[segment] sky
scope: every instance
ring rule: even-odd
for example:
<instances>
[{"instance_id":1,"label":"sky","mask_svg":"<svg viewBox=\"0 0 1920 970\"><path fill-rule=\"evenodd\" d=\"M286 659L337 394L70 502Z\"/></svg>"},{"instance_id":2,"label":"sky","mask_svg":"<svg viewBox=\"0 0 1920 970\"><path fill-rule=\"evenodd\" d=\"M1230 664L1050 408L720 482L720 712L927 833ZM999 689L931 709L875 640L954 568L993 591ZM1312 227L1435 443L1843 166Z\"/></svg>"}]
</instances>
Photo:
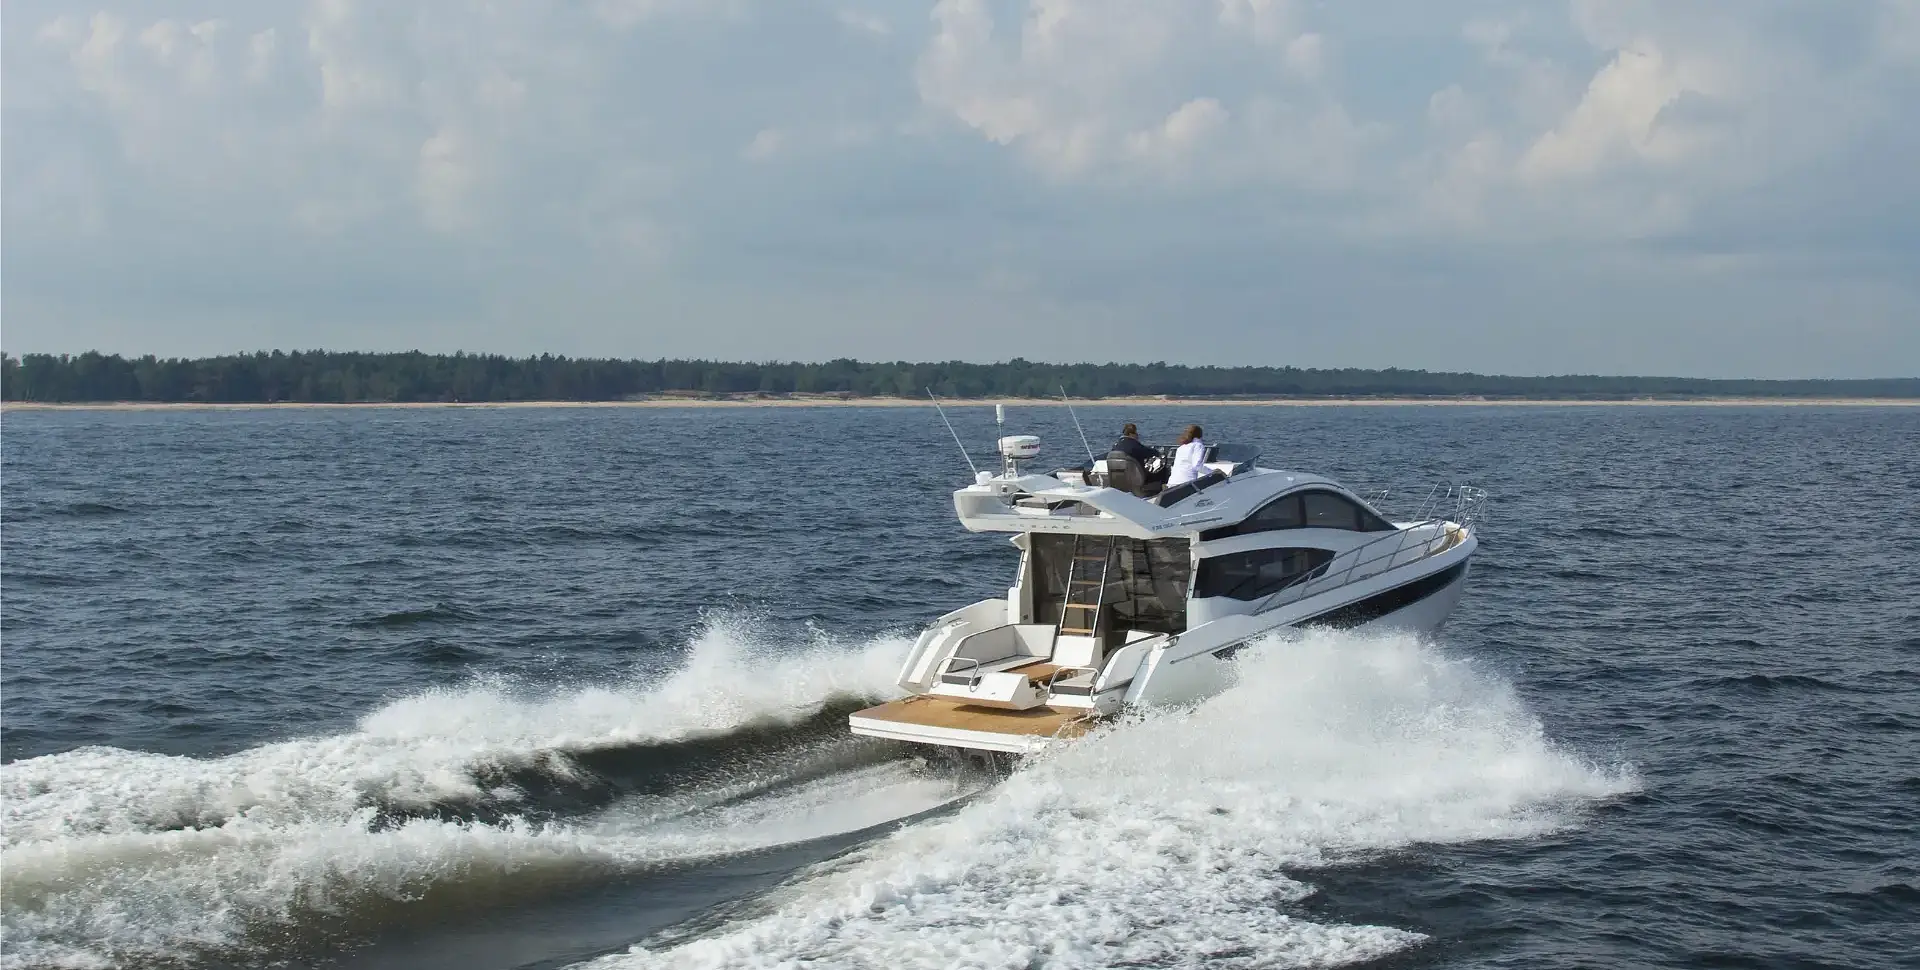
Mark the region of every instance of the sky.
<instances>
[{"instance_id":1,"label":"sky","mask_svg":"<svg viewBox=\"0 0 1920 970\"><path fill-rule=\"evenodd\" d=\"M418 349L636 357L1086 360L1734 377L1916 376L1920 361L1920 0L545 0L7 0L0 26L0 341L8 352L221 353L269 348Z\"/></svg>"}]
</instances>

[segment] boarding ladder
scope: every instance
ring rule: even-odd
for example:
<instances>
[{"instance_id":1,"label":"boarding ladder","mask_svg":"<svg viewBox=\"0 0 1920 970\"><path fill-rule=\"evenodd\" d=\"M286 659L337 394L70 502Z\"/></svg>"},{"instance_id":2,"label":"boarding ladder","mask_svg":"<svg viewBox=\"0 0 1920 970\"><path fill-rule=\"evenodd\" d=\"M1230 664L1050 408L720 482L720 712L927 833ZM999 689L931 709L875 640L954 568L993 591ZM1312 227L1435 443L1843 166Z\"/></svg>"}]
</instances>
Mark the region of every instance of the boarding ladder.
<instances>
[{"instance_id":1,"label":"boarding ladder","mask_svg":"<svg viewBox=\"0 0 1920 970\"><path fill-rule=\"evenodd\" d=\"M1063 603L1055 634L1095 637L1108 584L1109 570L1113 555L1113 537L1075 535Z\"/></svg>"}]
</instances>

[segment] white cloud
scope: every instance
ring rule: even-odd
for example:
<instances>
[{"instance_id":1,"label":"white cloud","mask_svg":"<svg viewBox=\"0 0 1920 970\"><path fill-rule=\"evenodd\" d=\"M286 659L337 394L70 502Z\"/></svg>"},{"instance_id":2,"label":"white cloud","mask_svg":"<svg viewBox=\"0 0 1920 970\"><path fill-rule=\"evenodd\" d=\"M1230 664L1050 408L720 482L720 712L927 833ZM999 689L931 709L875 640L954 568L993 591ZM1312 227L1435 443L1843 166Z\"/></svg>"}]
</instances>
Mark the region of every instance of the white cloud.
<instances>
[{"instance_id":1,"label":"white cloud","mask_svg":"<svg viewBox=\"0 0 1920 970\"><path fill-rule=\"evenodd\" d=\"M472 227L473 214L468 207L469 198L481 180L475 152L470 142L458 128L446 127L429 137L419 148L417 168L417 191L423 212L429 225L444 232L455 232Z\"/></svg>"},{"instance_id":2,"label":"white cloud","mask_svg":"<svg viewBox=\"0 0 1920 970\"><path fill-rule=\"evenodd\" d=\"M1752 326L1834 302L1831 279L1790 292L1782 265L1840 267L1875 297L1845 302L1861 367L1875 366L1920 308L1913 284L1890 272L1919 248L1920 180L1902 160L1920 147L1920 0L1867 0L1847 5L1691 0L1325 4L1291 0L941 0L916 10L860 1L800 5L763 0L594 0L580 5L374 0L15 0L7 6L5 203L11 346L68 341L83 318L117 334L110 277L141 278L143 335L173 312L183 341L236 274L350 294L390 289L531 345L559 331L511 321L563 303L590 350L650 352L655 343L630 337L641 304L690 322L685 353L748 347L765 317L740 292L832 320L835 279L864 313L978 305L1121 329L1157 341L1143 286L1224 334L1278 301L1339 315L1362 299L1323 272L1274 294L1276 253L1298 247L1343 265L1458 263L1447 286L1406 304L1418 316L1457 296L1467 324L1516 273L1547 274L1606 298L1635 274L1673 294L1672 323L1725 341L1684 320L1682 283L1657 265L1775 288ZM323 321L261 283L241 320L287 315L282 343L327 344ZM1551 367L1543 350L1508 367Z\"/></svg>"},{"instance_id":3,"label":"white cloud","mask_svg":"<svg viewBox=\"0 0 1920 970\"><path fill-rule=\"evenodd\" d=\"M1216 168L1276 174L1291 172L1284 160L1260 157L1291 140L1345 136L1346 125L1326 123L1343 113L1316 104L1317 96L1299 82L1319 78L1327 57L1323 37L1300 29L1294 8L1276 0L1228 0L1209 17L1204 6L1148 0L1033 0L1020 24L997 18L984 0L944 0L934 6L935 33L918 63L916 75L921 99L995 143L1013 147L1042 172L1061 178L1125 179L1132 175L1163 175L1166 155L1205 136L1213 143L1213 160L1194 174L1209 179ZM1217 58L1245 58L1254 72L1222 91Z\"/></svg>"},{"instance_id":4,"label":"white cloud","mask_svg":"<svg viewBox=\"0 0 1920 970\"><path fill-rule=\"evenodd\" d=\"M1158 125L1150 129L1134 132L1127 136L1127 148L1136 155L1165 164L1178 163L1204 147L1204 143L1229 123L1229 112L1216 100L1209 98L1196 98L1175 109Z\"/></svg>"},{"instance_id":5,"label":"white cloud","mask_svg":"<svg viewBox=\"0 0 1920 970\"><path fill-rule=\"evenodd\" d=\"M1293 0L1219 0L1219 21L1228 27L1247 32L1259 43L1276 46L1286 46L1299 39L1298 17Z\"/></svg>"},{"instance_id":6,"label":"white cloud","mask_svg":"<svg viewBox=\"0 0 1920 970\"><path fill-rule=\"evenodd\" d=\"M590 70L566 62L592 44L583 27L530 8L480 7L452 1L400 6L356 0L318 0L302 8L282 8L280 22L136 21L112 12L53 19L38 32L40 46L67 59L77 88L92 95L131 167L129 179L209 205L244 201L254 218L278 212L288 228L333 232L414 210L421 228L459 233L503 216L518 200L505 182L549 136L584 137L573 102L591 95Z\"/></svg>"},{"instance_id":7,"label":"white cloud","mask_svg":"<svg viewBox=\"0 0 1920 970\"><path fill-rule=\"evenodd\" d=\"M1517 163L1521 178L1536 180L1591 176L1612 166L1637 161L1677 164L1699 156L1702 146L1681 127L1661 124L1663 114L1685 94L1713 96L1698 76L1692 77L1653 44L1635 44L1619 51L1612 61L1594 77L1581 100L1556 127L1535 141Z\"/></svg>"},{"instance_id":8,"label":"white cloud","mask_svg":"<svg viewBox=\"0 0 1920 970\"><path fill-rule=\"evenodd\" d=\"M1306 33L1289 40L1285 50L1285 62L1296 74L1309 81L1320 79L1326 69L1326 45L1323 37L1316 33Z\"/></svg>"},{"instance_id":9,"label":"white cloud","mask_svg":"<svg viewBox=\"0 0 1920 970\"><path fill-rule=\"evenodd\" d=\"M786 138L785 134L778 128L763 128L755 134L744 151L746 157L757 160L768 159L779 153Z\"/></svg>"},{"instance_id":10,"label":"white cloud","mask_svg":"<svg viewBox=\"0 0 1920 970\"><path fill-rule=\"evenodd\" d=\"M776 159L838 153L872 144L882 137L883 129L874 124L854 122L820 122L787 127L768 127L757 130L740 153L748 161L764 162Z\"/></svg>"},{"instance_id":11,"label":"white cloud","mask_svg":"<svg viewBox=\"0 0 1920 970\"><path fill-rule=\"evenodd\" d=\"M1763 186L1788 180L1811 162L1847 155L1899 99L1887 78L1902 68L1886 55L1824 65L1790 24L1769 24L1762 4L1747 8L1760 16L1730 18L1725 7L1705 3L1577 0L1568 7L1571 33L1603 61L1584 81L1570 67L1571 58L1532 53L1516 22L1487 18L1469 22L1462 35L1504 83L1474 93L1455 83L1433 94L1426 109L1433 143L1409 169L1408 184L1422 202L1417 209L1438 226L1515 236L1568 236L1620 240L1695 231L1701 212Z\"/></svg>"},{"instance_id":12,"label":"white cloud","mask_svg":"<svg viewBox=\"0 0 1920 970\"><path fill-rule=\"evenodd\" d=\"M679 16L700 16L738 18L745 15L748 5L744 0L591 0L591 8L595 16L606 24L625 31L666 17Z\"/></svg>"},{"instance_id":13,"label":"white cloud","mask_svg":"<svg viewBox=\"0 0 1920 970\"><path fill-rule=\"evenodd\" d=\"M1880 19L1875 34L1883 52L1888 57L1906 62L1910 66L1920 66L1920 0L1886 0L1879 8Z\"/></svg>"},{"instance_id":14,"label":"white cloud","mask_svg":"<svg viewBox=\"0 0 1920 970\"><path fill-rule=\"evenodd\" d=\"M887 20L875 15L842 8L836 12L835 17L839 24L851 31L884 39L893 33L892 27Z\"/></svg>"},{"instance_id":15,"label":"white cloud","mask_svg":"<svg viewBox=\"0 0 1920 970\"><path fill-rule=\"evenodd\" d=\"M248 58L245 78L256 83L264 82L271 75L278 51L278 31L272 27L252 34L248 42Z\"/></svg>"}]
</instances>

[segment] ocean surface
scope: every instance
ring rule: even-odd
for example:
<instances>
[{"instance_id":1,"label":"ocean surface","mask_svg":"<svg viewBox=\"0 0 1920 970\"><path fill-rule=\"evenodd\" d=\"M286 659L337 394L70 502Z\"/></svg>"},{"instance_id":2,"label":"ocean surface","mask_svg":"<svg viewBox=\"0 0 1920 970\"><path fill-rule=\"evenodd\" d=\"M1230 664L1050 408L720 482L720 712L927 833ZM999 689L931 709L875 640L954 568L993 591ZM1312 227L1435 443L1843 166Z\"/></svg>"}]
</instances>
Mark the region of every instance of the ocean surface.
<instances>
[{"instance_id":1,"label":"ocean surface","mask_svg":"<svg viewBox=\"0 0 1920 970\"><path fill-rule=\"evenodd\" d=\"M0 428L1 963L8 967L681 968L1501 967L1876 968L1920 965L1920 409L1790 407L1080 407L1098 446L1126 419L1158 441L1199 420L1212 440L1257 443L1267 463L1417 498L1435 481L1477 483L1493 494L1469 588L1450 624L1434 638L1321 634L1243 652L1238 685L1195 709L1126 723L998 779L845 734L845 713L890 694L897 666L920 623L1005 587L1016 560L1005 536L967 534L954 520L949 492L970 476L934 411L920 408L311 410L6 413ZM1084 453L1063 408L1011 408L1009 420L1063 462ZM961 437L987 451L991 409L950 408Z\"/></svg>"}]
</instances>

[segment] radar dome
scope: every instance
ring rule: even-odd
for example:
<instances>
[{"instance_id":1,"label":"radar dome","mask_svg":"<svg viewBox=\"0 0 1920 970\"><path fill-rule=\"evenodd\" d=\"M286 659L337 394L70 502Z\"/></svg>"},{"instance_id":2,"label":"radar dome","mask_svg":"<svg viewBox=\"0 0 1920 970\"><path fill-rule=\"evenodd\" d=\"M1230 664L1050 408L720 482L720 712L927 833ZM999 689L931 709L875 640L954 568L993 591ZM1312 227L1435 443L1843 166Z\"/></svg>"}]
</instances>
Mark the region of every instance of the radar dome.
<instances>
[{"instance_id":1,"label":"radar dome","mask_svg":"<svg viewBox=\"0 0 1920 970\"><path fill-rule=\"evenodd\" d=\"M1039 437L1032 435L1015 435L999 438L998 443L999 453L1005 458L1011 460L1029 460L1038 456L1041 443Z\"/></svg>"}]
</instances>

